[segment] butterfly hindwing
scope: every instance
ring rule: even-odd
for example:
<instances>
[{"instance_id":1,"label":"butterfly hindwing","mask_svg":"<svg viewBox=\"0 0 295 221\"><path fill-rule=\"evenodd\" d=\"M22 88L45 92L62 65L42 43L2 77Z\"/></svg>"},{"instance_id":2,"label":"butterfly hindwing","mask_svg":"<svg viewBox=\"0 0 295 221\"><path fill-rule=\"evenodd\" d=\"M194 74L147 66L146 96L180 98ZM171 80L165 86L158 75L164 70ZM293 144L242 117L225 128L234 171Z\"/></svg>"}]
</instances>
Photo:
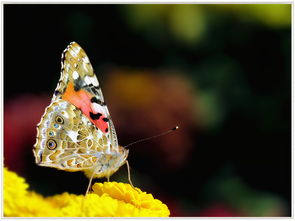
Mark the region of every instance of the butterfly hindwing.
<instances>
[{"instance_id":1,"label":"butterfly hindwing","mask_svg":"<svg viewBox=\"0 0 295 221\"><path fill-rule=\"evenodd\" d=\"M92 167L97 162L99 156L95 153L103 152L107 149L109 144L107 138L101 131L97 130L93 124L83 114L80 110L73 105L63 100L53 101L53 103L47 107L43 116L37 128L37 139L34 151L37 165L53 167L60 169L69 170L84 170Z\"/></svg>"}]
</instances>

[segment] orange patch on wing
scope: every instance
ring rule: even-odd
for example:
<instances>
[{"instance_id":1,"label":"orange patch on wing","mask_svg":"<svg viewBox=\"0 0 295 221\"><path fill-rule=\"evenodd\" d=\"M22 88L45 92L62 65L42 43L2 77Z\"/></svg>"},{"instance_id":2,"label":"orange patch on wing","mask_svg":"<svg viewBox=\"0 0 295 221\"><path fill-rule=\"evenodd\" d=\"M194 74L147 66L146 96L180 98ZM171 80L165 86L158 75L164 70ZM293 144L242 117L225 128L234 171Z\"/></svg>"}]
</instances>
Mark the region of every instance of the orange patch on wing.
<instances>
[{"instance_id":1,"label":"orange patch on wing","mask_svg":"<svg viewBox=\"0 0 295 221\"><path fill-rule=\"evenodd\" d=\"M67 87L65 92L62 96L62 99L67 101L69 102L78 108L82 111L84 115L86 115L91 122L104 133L108 132L108 123L102 120L106 117L103 113L99 118L100 119L93 120L90 116L90 112L94 113L92 114L97 114L92 110L91 105L91 99L93 96L92 94L82 89L76 91L75 92L73 83L70 82Z\"/></svg>"}]
</instances>

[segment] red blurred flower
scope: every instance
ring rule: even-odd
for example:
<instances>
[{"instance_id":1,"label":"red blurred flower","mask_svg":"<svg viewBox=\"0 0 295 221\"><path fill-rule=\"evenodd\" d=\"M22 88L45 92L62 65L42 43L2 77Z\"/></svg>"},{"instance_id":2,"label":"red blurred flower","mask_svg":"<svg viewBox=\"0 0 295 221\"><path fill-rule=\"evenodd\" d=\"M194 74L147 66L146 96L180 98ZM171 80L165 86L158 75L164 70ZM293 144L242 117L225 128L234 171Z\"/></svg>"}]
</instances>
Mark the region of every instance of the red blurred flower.
<instances>
[{"instance_id":1,"label":"red blurred flower","mask_svg":"<svg viewBox=\"0 0 295 221\"><path fill-rule=\"evenodd\" d=\"M35 142L36 132L36 125L40 120L46 106L49 104L50 100L48 96L39 96L28 94L17 97L17 98L9 100L5 105L4 110L4 164L10 169L17 172L23 172L26 167L26 161L32 153L32 147Z\"/></svg>"},{"instance_id":2,"label":"red blurred flower","mask_svg":"<svg viewBox=\"0 0 295 221\"><path fill-rule=\"evenodd\" d=\"M162 165L162 169L166 168L173 169L183 167L188 158L193 146L195 118L194 106L195 98L193 95L192 87L187 79L182 75L175 73L167 73L140 71L122 71L118 70L112 72L104 85L105 93L108 95L106 99L122 145L122 139L126 142L128 136L128 142L134 141L129 137L143 138L158 134L179 124L180 129L172 134L167 135L141 144L139 149L134 148L144 156L159 160Z\"/></svg>"},{"instance_id":3,"label":"red blurred flower","mask_svg":"<svg viewBox=\"0 0 295 221\"><path fill-rule=\"evenodd\" d=\"M238 217L243 216L243 215L235 211L227 206L226 206L222 204L215 204L205 209L198 213L193 215L193 216L208 217Z\"/></svg>"}]
</instances>

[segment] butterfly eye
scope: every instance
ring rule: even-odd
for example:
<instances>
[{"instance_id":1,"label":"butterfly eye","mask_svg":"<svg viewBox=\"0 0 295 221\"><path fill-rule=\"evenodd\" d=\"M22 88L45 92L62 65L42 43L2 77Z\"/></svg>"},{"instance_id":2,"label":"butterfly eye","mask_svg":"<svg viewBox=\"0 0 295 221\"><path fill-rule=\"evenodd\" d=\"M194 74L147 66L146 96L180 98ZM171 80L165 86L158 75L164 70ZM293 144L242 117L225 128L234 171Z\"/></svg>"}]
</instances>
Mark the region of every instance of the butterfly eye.
<instances>
[{"instance_id":1,"label":"butterfly eye","mask_svg":"<svg viewBox=\"0 0 295 221\"><path fill-rule=\"evenodd\" d=\"M55 140L51 139L50 138L47 142L47 145L48 149L52 150L56 148L57 146L57 144Z\"/></svg>"},{"instance_id":2,"label":"butterfly eye","mask_svg":"<svg viewBox=\"0 0 295 221\"><path fill-rule=\"evenodd\" d=\"M55 121L57 122L55 123L62 124L64 123L64 119L60 116L56 116Z\"/></svg>"}]
</instances>

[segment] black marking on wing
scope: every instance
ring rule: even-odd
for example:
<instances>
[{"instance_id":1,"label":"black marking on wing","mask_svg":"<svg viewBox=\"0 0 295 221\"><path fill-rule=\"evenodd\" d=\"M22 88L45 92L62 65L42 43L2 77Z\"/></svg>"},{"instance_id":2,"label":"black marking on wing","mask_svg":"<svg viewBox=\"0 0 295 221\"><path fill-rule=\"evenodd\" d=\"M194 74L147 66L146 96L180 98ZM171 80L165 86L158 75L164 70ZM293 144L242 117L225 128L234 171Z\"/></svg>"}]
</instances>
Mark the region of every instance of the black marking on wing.
<instances>
[{"instance_id":1,"label":"black marking on wing","mask_svg":"<svg viewBox=\"0 0 295 221\"><path fill-rule=\"evenodd\" d=\"M101 113L93 114L95 113L89 112L91 119L95 120L99 119L102 115Z\"/></svg>"},{"instance_id":2,"label":"black marking on wing","mask_svg":"<svg viewBox=\"0 0 295 221\"><path fill-rule=\"evenodd\" d=\"M74 79L74 90L77 91L79 91L82 87L83 89L83 83L85 82L81 79L80 75L75 81Z\"/></svg>"},{"instance_id":3,"label":"black marking on wing","mask_svg":"<svg viewBox=\"0 0 295 221\"><path fill-rule=\"evenodd\" d=\"M90 87L91 92L96 95L100 95L99 94L95 88L94 87Z\"/></svg>"},{"instance_id":4,"label":"black marking on wing","mask_svg":"<svg viewBox=\"0 0 295 221\"><path fill-rule=\"evenodd\" d=\"M88 87L86 88L94 94L100 96L101 94L102 93L98 90L100 90L100 86L94 86L92 83L87 85L84 87Z\"/></svg>"},{"instance_id":5,"label":"black marking on wing","mask_svg":"<svg viewBox=\"0 0 295 221\"><path fill-rule=\"evenodd\" d=\"M54 96L55 95L61 94L61 92L57 90L55 90L54 92Z\"/></svg>"},{"instance_id":6,"label":"black marking on wing","mask_svg":"<svg viewBox=\"0 0 295 221\"><path fill-rule=\"evenodd\" d=\"M62 53L61 60L61 64L62 62L64 67L65 55L65 54L68 50L67 49L63 51Z\"/></svg>"},{"instance_id":7,"label":"black marking on wing","mask_svg":"<svg viewBox=\"0 0 295 221\"><path fill-rule=\"evenodd\" d=\"M108 118L104 118L102 119L104 122L108 122L110 120Z\"/></svg>"},{"instance_id":8,"label":"black marking on wing","mask_svg":"<svg viewBox=\"0 0 295 221\"><path fill-rule=\"evenodd\" d=\"M95 96L91 98L91 102L94 103L98 103L102 101L99 101Z\"/></svg>"},{"instance_id":9,"label":"black marking on wing","mask_svg":"<svg viewBox=\"0 0 295 221\"><path fill-rule=\"evenodd\" d=\"M40 164L42 161L42 153L44 152L40 152L39 154L40 160L37 164Z\"/></svg>"},{"instance_id":10,"label":"black marking on wing","mask_svg":"<svg viewBox=\"0 0 295 221\"><path fill-rule=\"evenodd\" d=\"M74 86L74 90L77 91L78 91L82 88L78 86L80 85L75 84Z\"/></svg>"},{"instance_id":11,"label":"black marking on wing","mask_svg":"<svg viewBox=\"0 0 295 221\"><path fill-rule=\"evenodd\" d=\"M102 100L96 99L98 98L94 96L94 97L91 98L91 102L94 103L96 103L102 106L105 106L106 105L105 102L100 101Z\"/></svg>"}]
</instances>

